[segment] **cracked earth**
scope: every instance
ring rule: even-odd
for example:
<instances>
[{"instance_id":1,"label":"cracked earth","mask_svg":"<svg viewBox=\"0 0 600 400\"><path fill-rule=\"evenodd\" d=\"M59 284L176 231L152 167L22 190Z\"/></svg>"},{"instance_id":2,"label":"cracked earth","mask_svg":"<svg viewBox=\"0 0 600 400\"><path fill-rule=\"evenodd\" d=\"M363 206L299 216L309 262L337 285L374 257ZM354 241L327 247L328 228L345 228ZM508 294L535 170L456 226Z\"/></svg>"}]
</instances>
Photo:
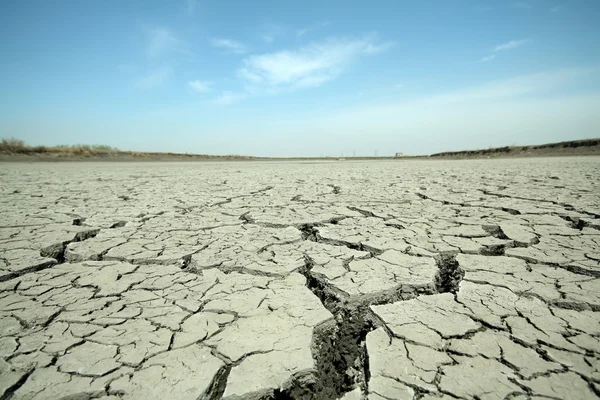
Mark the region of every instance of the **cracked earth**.
<instances>
[{"instance_id":1,"label":"cracked earth","mask_svg":"<svg viewBox=\"0 0 600 400\"><path fill-rule=\"evenodd\" d=\"M569 158L468 161L411 161L322 163L3 164L0 173L0 399L370 399L598 399L600 389L600 158Z\"/></svg>"}]
</instances>

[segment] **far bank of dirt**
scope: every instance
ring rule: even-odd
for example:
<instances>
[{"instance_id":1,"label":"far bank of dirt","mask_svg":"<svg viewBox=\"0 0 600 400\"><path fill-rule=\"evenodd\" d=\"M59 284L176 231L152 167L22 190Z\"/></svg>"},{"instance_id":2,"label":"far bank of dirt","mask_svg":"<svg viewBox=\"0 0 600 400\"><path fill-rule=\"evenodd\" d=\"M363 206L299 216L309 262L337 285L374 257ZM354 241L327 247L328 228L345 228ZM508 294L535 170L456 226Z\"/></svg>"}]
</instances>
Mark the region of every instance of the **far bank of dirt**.
<instances>
[{"instance_id":1,"label":"far bank of dirt","mask_svg":"<svg viewBox=\"0 0 600 400\"><path fill-rule=\"evenodd\" d=\"M443 152L429 155L411 156L398 155L394 157L349 157L345 158L331 157L260 157L236 155L220 155L125 151L114 150L108 151L77 151L39 146L34 147L26 146L16 149L8 149L0 148L0 162L77 162L81 161L96 162L135 162L146 161L150 162L219 161L317 161L414 160L447 159L479 159L525 157L583 156L600 155L600 139L585 139L572 141L524 146L507 146L494 148Z\"/></svg>"},{"instance_id":2,"label":"far bank of dirt","mask_svg":"<svg viewBox=\"0 0 600 400\"><path fill-rule=\"evenodd\" d=\"M436 153L426 157L428 158L445 159L493 158L506 157L538 157L561 156L577 156L600 155L600 139L586 139L582 140L569 141L537 145L521 146L508 146L493 148Z\"/></svg>"}]
</instances>

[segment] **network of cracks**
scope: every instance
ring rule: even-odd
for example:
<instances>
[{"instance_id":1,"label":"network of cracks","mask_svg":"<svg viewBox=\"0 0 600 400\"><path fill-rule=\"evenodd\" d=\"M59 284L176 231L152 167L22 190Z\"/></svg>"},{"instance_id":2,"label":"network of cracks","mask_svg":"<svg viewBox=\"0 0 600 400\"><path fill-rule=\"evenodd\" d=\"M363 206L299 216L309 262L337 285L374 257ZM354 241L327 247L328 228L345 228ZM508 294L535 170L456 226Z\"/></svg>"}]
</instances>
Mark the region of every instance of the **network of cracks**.
<instances>
[{"instance_id":1,"label":"network of cracks","mask_svg":"<svg viewBox=\"0 0 600 400\"><path fill-rule=\"evenodd\" d=\"M593 158L447 162L142 164L70 164L8 165L0 171L2 182L0 217L0 399L386 399L591 399L600 397L600 220L599 159Z\"/></svg>"}]
</instances>

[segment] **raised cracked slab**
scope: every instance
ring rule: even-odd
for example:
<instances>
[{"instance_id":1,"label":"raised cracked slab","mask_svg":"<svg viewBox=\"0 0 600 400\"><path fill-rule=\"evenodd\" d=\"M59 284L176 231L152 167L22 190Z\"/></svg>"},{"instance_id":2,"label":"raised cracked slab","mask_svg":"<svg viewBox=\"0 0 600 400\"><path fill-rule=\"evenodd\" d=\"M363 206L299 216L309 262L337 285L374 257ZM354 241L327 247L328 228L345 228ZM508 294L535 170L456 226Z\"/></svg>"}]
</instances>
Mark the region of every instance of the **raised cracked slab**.
<instances>
[{"instance_id":1,"label":"raised cracked slab","mask_svg":"<svg viewBox=\"0 0 600 400\"><path fill-rule=\"evenodd\" d=\"M592 157L520 160L308 163L105 164L4 164L0 194L0 399L7 399L327 399L591 399L600 397L600 187L600 159Z\"/></svg>"}]
</instances>

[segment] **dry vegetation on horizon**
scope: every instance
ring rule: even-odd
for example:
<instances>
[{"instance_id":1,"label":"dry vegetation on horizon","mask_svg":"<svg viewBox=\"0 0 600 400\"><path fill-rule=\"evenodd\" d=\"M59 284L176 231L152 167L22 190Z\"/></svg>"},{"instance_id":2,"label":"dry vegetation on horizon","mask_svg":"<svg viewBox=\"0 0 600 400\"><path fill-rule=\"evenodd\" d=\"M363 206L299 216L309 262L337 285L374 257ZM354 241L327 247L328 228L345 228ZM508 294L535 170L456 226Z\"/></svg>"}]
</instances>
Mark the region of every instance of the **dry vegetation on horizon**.
<instances>
[{"instance_id":1,"label":"dry vegetation on horizon","mask_svg":"<svg viewBox=\"0 0 600 400\"><path fill-rule=\"evenodd\" d=\"M0 156L5 160L33 159L44 160L78 160L82 159L99 160L163 160L167 161L172 160L178 161L183 160L294 160L323 159L330 160L339 158L335 157L261 157L234 155L216 155L185 153L124 151L108 145L87 145L83 144L50 146L29 146L22 140L13 137L9 139L3 138L0 144ZM429 155L413 156L354 157L354 159L387 159L394 158L399 159L448 158L452 159L465 158L515 157L575 155L600 155L600 138L596 138L543 144L539 145L517 146L516 145L484 149L442 152Z\"/></svg>"},{"instance_id":2,"label":"dry vegetation on horizon","mask_svg":"<svg viewBox=\"0 0 600 400\"><path fill-rule=\"evenodd\" d=\"M67 156L71 155L78 156L87 156L110 153L115 153L122 152L118 149L107 145L85 145L81 144L73 145L43 146L29 146L22 140L13 137L9 139L3 138L0 144L0 153L15 154L63 154Z\"/></svg>"},{"instance_id":3,"label":"dry vegetation on horizon","mask_svg":"<svg viewBox=\"0 0 600 400\"><path fill-rule=\"evenodd\" d=\"M123 158L145 158L158 159L162 158L185 159L254 159L255 157L232 155L217 155L163 152L151 152L123 151L115 147L104 145L87 145L83 144L71 145L45 146L32 146L28 145L22 140L13 137L9 139L3 138L0 144L0 154L12 156L31 156L61 158Z\"/></svg>"},{"instance_id":4,"label":"dry vegetation on horizon","mask_svg":"<svg viewBox=\"0 0 600 400\"><path fill-rule=\"evenodd\" d=\"M600 138L588 139L558 142L536 145L493 147L486 149L467 150L446 152L436 153L429 156L438 158L451 157L462 157L469 158L497 156L521 156L535 155L539 156L550 155L579 155L598 154L600 151Z\"/></svg>"}]
</instances>

